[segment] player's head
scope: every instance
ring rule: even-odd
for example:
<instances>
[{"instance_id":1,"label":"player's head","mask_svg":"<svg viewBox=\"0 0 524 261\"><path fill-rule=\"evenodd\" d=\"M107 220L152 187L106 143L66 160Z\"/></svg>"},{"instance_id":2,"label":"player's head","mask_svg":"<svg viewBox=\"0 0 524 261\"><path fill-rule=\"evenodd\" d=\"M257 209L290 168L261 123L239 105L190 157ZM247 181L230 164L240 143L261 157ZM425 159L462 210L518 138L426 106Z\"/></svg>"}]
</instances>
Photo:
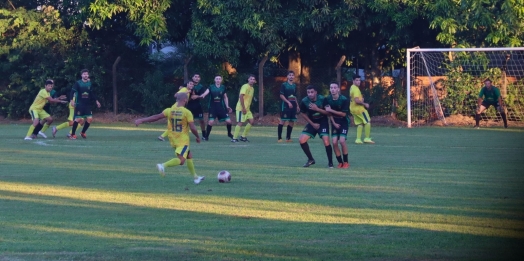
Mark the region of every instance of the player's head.
<instances>
[{"instance_id":1,"label":"player's head","mask_svg":"<svg viewBox=\"0 0 524 261\"><path fill-rule=\"evenodd\" d=\"M307 95L309 99L315 99L317 95L317 91L315 86L313 85L308 85L307 88Z\"/></svg>"},{"instance_id":2,"label":"player's head","mask_svg":"<svg viewBox=\"0 0 524 261\"><path fill-rule=\"evenodd\" d=\"M294 71L290 70L289 72L288 70L287 77L287 78L289 82L293 82L294 80L295 75Z\"/></svg>"},{"instance_id":3,"label":"player's head","mask_svg":"<svg viewBox=\"0 0 524 261\"><path fill-rule=\"evenodd\" d=\"M194 86L194 83L191 79L189 82L188 80L185 84L185 86L188 88L186 89L192 90Z\"/></svg>"},{"instance_id":4,"label":"player's head","mask_svg":"<svg viewBox=\"0 0 524 261\"><path fill-rule=\"evenodd\" d=\"M218 75L216 75L214 79L214 81L216 85L220 85L222 82L222 76Z\"/></svg>"},{"instance_id":5,"label":"player's head","mask_svg":"<svg viewBox=\"0 0 524 261\"><path fill-rule=\"evenodd\" d=\"M80 73L81 77L83 81L88 81L89 79L89 71L86 69L82 69Z\"/></svg>"},{"instance_id":6,"label":"player's head","mask_svg":"<svg viewBox=\"0 0 524 261\"><path fill-rule=\"evenodd\" d=\"M330 93L333 95L338 95L340 92L340 88L337 82L334 81L330 83Z\"/></svg>"},{"instance_id":7,"label":"player's head","mask_svg":"<svg viewBox=\"0 0 524 261\"><path fill-rule=\"evenodd\" d=\"M251 74L248 76L248 80L247 80L249 85L253 86L256 82L256 80L255 75Z\"/></svg>"},{"instance_id":8,"label":"player's head","mask_svg":"<svg viewBox=\"0 0 524 261\"><path fill-rule=\"evenodd\" d=\"M193 82L196 84L198 84L200 81L201 80L200 75L199 73L194 73L192 77Z\"/></svg>"},{"instance_id":9,"label":"player's head","mask_svg":"<svg viewBox=\"0 0 524 261\"><path fill-rule=\"evenodd\" d=\"M45 86L46 91L48 91L48 92L52 90L54 85L54 81L52 79L48 79L47 81L46 79Z\"/></svg>"},{"instance_id":10,"label":"player's head","mask_svg":"<svg viewBox=\"0 0 524 261\"><path fill-rule=\"evenodd\" d=\"M184 106L188 99L188 94L184 92L180 92L175 95L178 104Z\"/></svg>"},{"instance_id":11,"label":"player's head","mask_svg":"<svg viewBox=\"0 0 524 261\"><path fill-rule=\"evenodd\" d=\"M360 86L361 82L361 79L359 75L354 75L353 78L353 85L358 86Z\"/></svg>"},{"instance_id":12,"label":"player's head","mask_svg":"<svg viewBox=\"0 0 524 261\"><path fill-rule=\"evenodd\" d=\"M488 77L484 82L484 83L487 88L491 88L492 87L492 83L490 79Z\"/></svg>"}]
</instances>

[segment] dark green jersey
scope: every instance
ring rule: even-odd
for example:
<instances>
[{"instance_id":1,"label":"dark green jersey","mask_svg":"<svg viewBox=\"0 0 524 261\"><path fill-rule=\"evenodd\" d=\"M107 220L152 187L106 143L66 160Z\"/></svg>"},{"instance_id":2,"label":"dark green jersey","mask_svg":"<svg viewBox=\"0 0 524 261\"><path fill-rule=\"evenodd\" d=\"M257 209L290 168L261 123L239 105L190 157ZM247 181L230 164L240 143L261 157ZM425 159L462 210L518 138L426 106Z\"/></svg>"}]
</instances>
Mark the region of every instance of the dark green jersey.
<instances>
[{"instance_id":1,"label":"dark green jersey","mask_svg":"<svg viewBox=\"0 0 524 261\"><path fill-rule=\"evenodd\" d=\"M325 120L327 120L327 116L319 112L312 110L309 109L309 105L310 103L314 103L318 106L317 107L324 110L327 103L328 105L327 100L324 96L320 95L317 94L316 101L311 101L308 96L301 100L300 105L299 104L301 113L306 113L309 119L315 123L319 123Z\"/></svg>"},{"instance_id":2,"label":"dark green jersey","mask_svg":"<svg viewBox=\"0 0 524 261\"><path fill-rule=\"evenodd\" d=\"M50 95L51 98L55 98L59 97L57 92L55 90L51 90ZM43 108L46 112L50 114L50 103L47 101L46 105Z\"/></svg>"},{"instance_id":3,"label":"dark green jersey","mask_svg":"<svg viewBox=\"0 0 524 261\"><path fill-rule=\"evenodd\" d=\"M201 108L200 101L200 99L191 99L191 97L189 95L188 99L189 98L187 103L186 108L191 109L189 110L194 109ZM199 84L194 86L192 90L190 95L195 95L202 95L206 90L206 89L203 85L199 83Z\"/></svg>"},{"instance_id":4,"label":"dark green jersey","mask_svg":"<svg viewBox=\"0 0 524 261\"><path fill-rule=\"evenodd\" d=\"M332 95L327 96L327 102L330 107L334 110L340 112L344 112L346 115L342 117L334 114L332 114L334 118L345 118L349 111L349 100L343 95L339 95L338 99L334 100Z\"/></svg>"},{"instance_id":5,"label":"dark green jersey","mask_svg":"<svg viewBox=\"0 0 524 261\"><path fill-rule=\"evenodd\" d=\"M286 81L287 82L282 83L280 90L280 94L284 96L287 99L292 102L293 101L297 101L296 92L296 83L290 84ZM284 106L288 107L287 106L283 100L282 103L282 108L286 108Z\"/></svg>"},{"instance_id":6,"label":"dark green jersey","mask_svg":"<svg viewBox=\"0 0 524 261\"><path fill-rule=\"evenodd\" d=\"M481 98L483 98L484 101L489 102L498 102L500 95L501 97L500 90L496 87L494 86L493 85L489 91L487 87L483 87L480 92L478 97Z\"/></svg>"},{"instance_id":7,"label":"dark green jersey","mask_svg":"<svg viewBox=\"0 0 524 261\"><path fill-rule=\"evenodd\" d=\"M75 99L75 107L88 107L91 105L92 101L96 101L97 99L91 87L91 83L90 81L84 82L82 80L78 80L74 85L71 91L71 93L70 97L74 97Z\"/></svg>"},{"instance_id":8,"label":"dark green jersey","mask_svg":"<svg viewBox=\"0 0 524 261\"><path fill-rule=\"evenodd\" d=\"M209 107L220 105L225 107L224 98L224 94L226 93L226 89L224 85L220 85L218 88L215 84L211 84L209 87L209 97L210 95L209 103Z\"/></svg>"}]
</instances>

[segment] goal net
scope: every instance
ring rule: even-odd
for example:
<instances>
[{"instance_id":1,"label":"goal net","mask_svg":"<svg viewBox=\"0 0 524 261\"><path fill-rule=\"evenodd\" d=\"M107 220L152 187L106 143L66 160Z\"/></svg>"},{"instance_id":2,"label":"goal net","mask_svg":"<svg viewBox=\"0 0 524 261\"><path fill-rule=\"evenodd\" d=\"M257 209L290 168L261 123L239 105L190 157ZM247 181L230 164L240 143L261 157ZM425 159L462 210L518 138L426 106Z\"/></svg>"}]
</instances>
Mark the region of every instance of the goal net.
<instances>
[{"instance_id":1,"label":"goal net","mask_svg":"<svg viewBox=\"0 0 524 261\"><path fill-rule=\"evenodd\" d=\"M442 49L423 49L415 48L407 50L407 113L408 127L426 125L455 125L474 124L474 117L476 112L478 95L486 79L490 79L495 87L499 87L503 101L503 106L511 126L511 122L522 123L524 119L524 47L516 48L464 48ZM481 114L481 126L500 125L501 119L500 115L495 108L491 107Z\"/></svg>"}]
</instances>

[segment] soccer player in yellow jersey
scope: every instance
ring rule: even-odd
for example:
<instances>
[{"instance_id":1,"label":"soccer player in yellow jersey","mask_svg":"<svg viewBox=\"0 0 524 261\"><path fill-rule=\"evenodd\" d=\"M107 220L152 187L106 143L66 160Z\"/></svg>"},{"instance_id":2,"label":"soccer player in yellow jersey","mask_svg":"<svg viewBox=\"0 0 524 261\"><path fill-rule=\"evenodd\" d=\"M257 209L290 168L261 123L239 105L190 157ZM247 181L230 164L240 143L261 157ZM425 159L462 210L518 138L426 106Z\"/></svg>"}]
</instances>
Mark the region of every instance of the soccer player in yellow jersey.
<instances>
[{"instance_id":1,"label":"soccer player in yellow jersey","mask_svg":"<svg viewBox=\"0 0 524 261\"><path fill-rule=\"evenodd\" d=\"M185 88L184 86L180 86L178 92L173 96L176 98L178 93L182 93L183 92L188 94L189 97L194 86L194 82L190 81L185 84ZM167 130L161 134L157 139L161 141L165 141L165 139L168 135L168 130ZM177 105L177 103L174 104Z\"/></svg>"},{"instance_id":2,"label":"soccer player in yellow jersey","mask_svg":"<svg viewBox=\"0 0 524 261\"><path fill-rule=\"evenodd\" d=\"M153 122L165 118L167 118L168 135L171 145L175 150L176 157L163 163L157 164L157 168L161 175L165 177L165 167L172 167L182 165L187 161L187 165L190 172L193 175L195 184L199 184L206 177L202 176L197 176L192 158L192 154L189 148L190 141L189 130L195 135L197 143L200 143L200 138L197 130L195 126L192 113L184 107L187 104L188 96L186 92L176 93L177 103L170 108L165 109L162 113L145 118L135 120L135 125L137 126L145 122Z\"/></svg>"},{"instance_id":3,"label":"soccer player in yellow jersey","mask_svg":"<svg viewBox=\"0 0 524 261\"><path fill-rule=\"evenodd\" d=\"M239 142L238 136L240 132L241 127L244 122L248 121L243 133L240 137L240 141L249 142L247 135L250 129L254 122L254 119L251 111L250 110L250 106L252 102L254 94L254 90L253 86L256 82L255 75L249 75L248 79L248 83L244 84L241 88L240 92L239 99L236 106L236 116L237 124L234 133L233 138L230 142Z\"/></svg>"},{"instance_id":4,"label":"soccer player in yellow jersey","mask_svg":"<svg viewBox=\"0 0 524 261\"><path fill-rule=\"evenodd\" d=\"M48 123L46 124L51 124L53 120L51 116L44 110L44 106L49 102L56 103L62 103L64 104L68 102L58 99L53 98L49 95L54 86L53 80L49 79L45 81L45 88L39 91L33 103L29 109L29 112L32 118L33 122L29 129L25 138L25 140L31 140L37 137L33 133L34 130L37 134L43 126L39 121L44 120Z\"/></svg>"},{"instance_id":5,"label":"soccer player in yellow jersey","mask_svg":"<svg viewBox=\"0 0 524 261\"><path fill-rule=\"evenodd\" d=\"M353 84L350 88L350 95L351 99L350 104L350 111L354 118L355 125L357 125L357 136L355 142L357 144L367 143L370 144L375 144L370 137L370 132L371 128L370 119L367 108L369 108L369 104L365 103L359 88L358 87L361 82L360 76L356 75L353 78ZM365 130L365 135L364 142L362 142L361 137L363 127Z\"/></svg>"}]
</instances>

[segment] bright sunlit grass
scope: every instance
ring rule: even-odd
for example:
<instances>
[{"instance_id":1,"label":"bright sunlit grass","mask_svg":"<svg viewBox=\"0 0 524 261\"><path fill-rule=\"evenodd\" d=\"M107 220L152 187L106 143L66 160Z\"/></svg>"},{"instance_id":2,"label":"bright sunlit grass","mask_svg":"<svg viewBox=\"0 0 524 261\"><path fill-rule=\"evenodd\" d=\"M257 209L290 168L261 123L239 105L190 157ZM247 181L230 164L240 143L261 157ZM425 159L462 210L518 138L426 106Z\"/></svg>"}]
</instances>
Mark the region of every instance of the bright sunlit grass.
<instances>
[{"instance_id":1,"label":"bright sunlit grass","mask_svg":"<svg viewBox=\"0 0 524 261\"><path fill-rule=\"evenodd\" d=\"M524 166L524 131L515 128L508 132L497 129L477 130L455 128L411 129L373 128L372 132L377 144L360 146L349 143L350 170L328 169L325 151L318 138L309 143L317 163L308 169L300 167L306 160L296 139L301 128L294 129L295 144L276 144L275 128L253 126L249 143L232 144L226 136L224 125L214 127L210 141L191 145L197 173L208 177L201 185L194 185L185 165L167 169L167 177L161 179L154 166L175 156L168 142L160 142L155 139L163 130L162 125L144 125L139 128L128 125L93 125L86 140L71 141L63 138L22 141L26 126L4 125L0 130L2 138L0 149L0 259L13 260L274 260L460 259L471 260L516 259L523 254L524 232L524 178L521 173ZM218 184L215 173L225 168L233 174L233 181L228 184Z\"/></svg>"}]
</instances>

